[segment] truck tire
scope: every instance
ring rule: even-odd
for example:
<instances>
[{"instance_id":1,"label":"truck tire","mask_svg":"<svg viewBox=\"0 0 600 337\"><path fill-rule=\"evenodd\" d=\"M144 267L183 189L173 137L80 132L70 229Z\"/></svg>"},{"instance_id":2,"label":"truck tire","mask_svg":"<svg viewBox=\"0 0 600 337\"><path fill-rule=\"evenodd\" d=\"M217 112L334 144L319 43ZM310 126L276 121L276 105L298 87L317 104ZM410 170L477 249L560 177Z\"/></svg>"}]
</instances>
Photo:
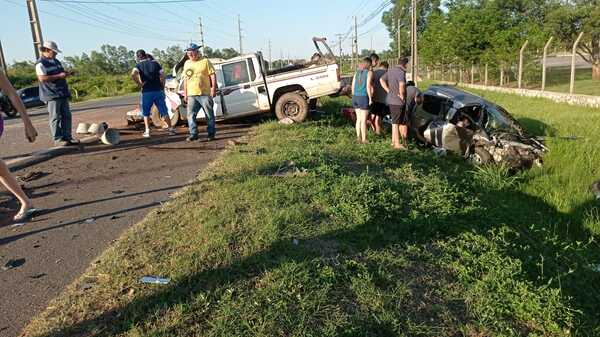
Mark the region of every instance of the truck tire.
<instances>
[{"instance_id":1,"label":"truck tire","mask_svg":"<svg viewBox=\"0 0 600 337\"><path fill-rule=\"evenodd\" d=\"M474 152L471 156L471 159L475 164L480 165L486 165L490 164L494 162L494 160L491 154L486 150L482 147L479 146L475 147Z\"/></svg>"},{"instance_id":2,"label":"truck tire","mask_svg":"<svg viewBox=\"0 0 600 337\"><path fill-rule=\"evenodd\" d=\"M300 123L304 121L307 117L309 113L309 105L304 97L297 93L286 93L279 98L276 103L275 108L275 112L278 119L281 120L287 118L294 120L294 122Z\"/></svg>"}]
</instances>

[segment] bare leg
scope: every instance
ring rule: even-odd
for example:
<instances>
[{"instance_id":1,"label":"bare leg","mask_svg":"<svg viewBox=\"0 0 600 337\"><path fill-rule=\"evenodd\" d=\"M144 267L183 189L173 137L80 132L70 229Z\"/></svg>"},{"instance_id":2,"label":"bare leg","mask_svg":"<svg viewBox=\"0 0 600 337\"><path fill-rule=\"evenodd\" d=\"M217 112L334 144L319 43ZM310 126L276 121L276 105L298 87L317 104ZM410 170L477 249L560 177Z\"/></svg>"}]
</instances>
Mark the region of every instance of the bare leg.
<instances>
[{"instance_id":1,"label":"bare leg","mask_svg":"<svg viewBox=\"0 0 600 337\"><path fill-rule=\"evenodd\" d=\"M361 114L361 121L362 119L361 126L361 141L362 143L366 143L367 141L367 126L368 112L366 111L362 111Z\"/></svg>"},{"instance_id":2,"label":"bare leg","mask_svg":"<svg viewBox=\"0 0 600 337\"><path fill-rule=\"evenodd\" d=\"M150 130L149 125L149 117L144 117L144 120L145 130L148 131Z\"/></svg>"},{"instance_id":3,"label":"bare leg","mask_svg":"<svg viewBox=\"0 0 600 337\"><path fill-rule=\"evenodd\" d=\"M359 143L361 140L361 117L362 115L359 109L355 109L356 120L355 124L355 128L357 140Z\"/></svg>"},{"instance_id":4,"label":"bare leg","mask_svg":"<svg viewBox=\"0 0 600 337\"><path fill-rule=\"evenodd\" d=\"M4 161L0 160L0 183L14 195L19 201L21 205L20 209L18 214L22 214L31 208L32 208L32 203L30 199L26 195L12 174L9 170Z\"/></svg>"},{"instance_id":5,"label":"bare leg","mask_svg":"<svg viewBox=\"0 0 600 337\"><path fill-rule=\"evenodd\" d=\"M397 147L395 146L399 145L399 125L397 124L392 124L392 146Z\"/></svg>"},{"instance_id":6,"label":"bare leg","mask_svg":"<svg viewBox=\"0 0 600 337\"><path fill-rule=\"evenodd\" d=\"M400 125L399 127L399 131L401 138L401 142L403 145L407 145L408 135L408 126L406 125Z\"/></svg>"},{"instance_id":7,"label":"bare leg","mask_svg":"<svg viewBox=\"0 0 600 337\"><path fill-rule=\"evenodd\" d=\"M380 116L376 115L375 114L374 123L375 128L375 132L377 135L381 135L382 133L382 120Z\"/></svg>"}]
</instances>

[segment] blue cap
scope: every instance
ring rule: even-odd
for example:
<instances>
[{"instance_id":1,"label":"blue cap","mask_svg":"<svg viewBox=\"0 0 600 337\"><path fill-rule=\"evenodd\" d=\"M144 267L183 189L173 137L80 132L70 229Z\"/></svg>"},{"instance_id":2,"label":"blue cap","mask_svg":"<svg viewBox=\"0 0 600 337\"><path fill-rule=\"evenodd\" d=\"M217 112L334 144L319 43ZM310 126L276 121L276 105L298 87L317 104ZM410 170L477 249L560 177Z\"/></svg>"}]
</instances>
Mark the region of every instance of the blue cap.
<instances>
[{"instance_id":1,"label":"blue cap","mask_svg":"<svg viewBox=\"0 0 600 337\"><path fill-rule=\"evenodd\" d=\"M190 43L187 49L185 50L188 51L194 51L200 49L200 46L194 43Z\"/></svg>"}]
</instances>

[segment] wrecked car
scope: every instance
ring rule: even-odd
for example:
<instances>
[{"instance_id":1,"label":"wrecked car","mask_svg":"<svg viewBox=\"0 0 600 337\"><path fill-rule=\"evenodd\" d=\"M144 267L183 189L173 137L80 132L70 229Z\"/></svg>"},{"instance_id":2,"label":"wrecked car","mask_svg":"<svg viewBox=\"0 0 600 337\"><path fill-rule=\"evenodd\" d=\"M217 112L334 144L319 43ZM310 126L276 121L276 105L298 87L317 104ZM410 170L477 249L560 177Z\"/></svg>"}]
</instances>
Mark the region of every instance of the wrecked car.
<instances>
[{"instance_id":1,"label":"wrecked car","mask_svg":"<svg viewBox=\"0 0 600 337\"><path fill-rule=\"evenodd\" d=\"M527 134L519 123L503 108L483 98L456 88L452 86L438 85L433 85L423 92L423 104L417 108L412 117L411 126L411 133L418 139L437 148L441 148L465 157L478 164L500 163L506 165L512 169L525 169L542 165L542 156L547 149L541 141Z\"/></svg>"}]
</instances>

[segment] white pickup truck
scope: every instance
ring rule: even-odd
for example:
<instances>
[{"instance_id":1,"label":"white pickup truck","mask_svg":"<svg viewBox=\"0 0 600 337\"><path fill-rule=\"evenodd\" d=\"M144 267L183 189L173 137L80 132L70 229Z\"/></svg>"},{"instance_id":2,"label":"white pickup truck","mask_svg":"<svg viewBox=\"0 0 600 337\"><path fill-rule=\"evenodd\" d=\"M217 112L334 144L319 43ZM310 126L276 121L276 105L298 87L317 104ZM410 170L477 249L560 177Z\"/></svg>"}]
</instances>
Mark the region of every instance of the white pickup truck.
<instances>
[{"instance_id":1,"label":"white pickup truck","mask_svg":"<svg viewBox=\"0 0 600 337\"><path fill-rule=\"evenodd\" d=\"M307 118L312 104L316 106L316 100L320 97L337 94L341 90L340 71L335 58L324 38L312 38L317 51L307 63L291 65L280 69L268 70L267 65L261 53L249 54L226 60L211 60L215 69L218 87L217 96L215 100L215 114L218 119L229 119L265 113L274 112L279 119L290 118L297 122L302 122ZM172 121L186 120L186 109L181 99L183 91L182 71L187 55L174 67L173 77L166 82L167 100ZM205 118L201 110L197 118ZM321 46L325 47L325 53L322 52Z\"/></svg>"}]
</instances>

